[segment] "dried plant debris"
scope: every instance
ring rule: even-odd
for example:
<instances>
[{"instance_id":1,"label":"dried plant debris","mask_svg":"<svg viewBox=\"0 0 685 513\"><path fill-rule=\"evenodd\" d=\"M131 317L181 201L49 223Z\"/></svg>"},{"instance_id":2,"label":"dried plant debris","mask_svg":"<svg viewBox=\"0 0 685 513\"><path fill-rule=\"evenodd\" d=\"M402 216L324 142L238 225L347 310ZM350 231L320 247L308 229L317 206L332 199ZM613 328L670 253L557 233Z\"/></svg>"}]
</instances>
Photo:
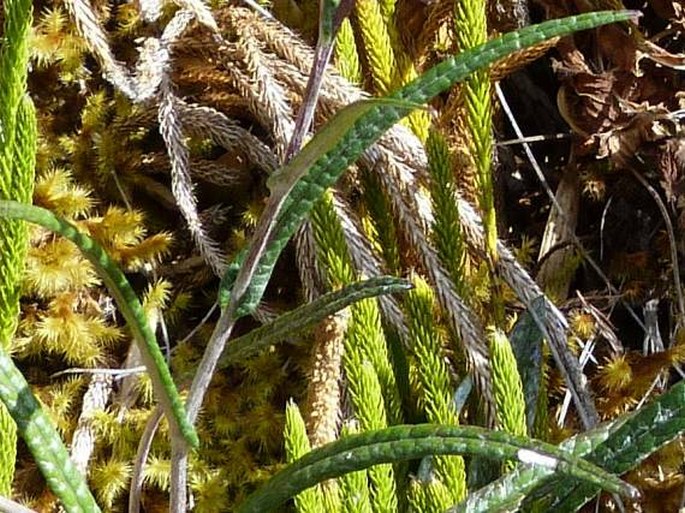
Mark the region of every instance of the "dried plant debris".
<instances>
[{"instance_id":1,"label":"dried plant debris","mask_svg":"<svg viewBox=\"0 0 685 513\"><path fill-rule=\"evenodd\" d=\"M678 265L669 246L682 247L682 235L677 223L674 236L668 234L668 218L680 219L682 209L677 191L681 188L682 161L678 157L685 131L682 112L683 66L685 62L681 7L679 2L650 2L639 25L628 23L563 39L552 53L553 68L559 83L557 102L559 111L572 133L568 156L558 169L547 167L545 175L553 184L562 183L567 175L579 173L580 179L572 193L578 197L570 212L580 212L575 233L583 238L584 247L599 257L599 264L627 302L638 307L641 301L654 297L666 297L680 286L673 281L671 269ZM618 2L559 2L539 1L547 16L561 16L584 10L618 6ZM579 268L574 285L591 288L603 288L597 273ZM540 199L529 191L520 207L540 219ZM666 213L655 197L655 190L671 205ZM523 175L527 166L516 165ZM636 229L628 232L624 229L628 224Z\"/></svg>"},{"instance_id":2,"label":"dried plant debris","mask_svg":"<svg viewBox=\"0 0 685 513\"><path fill-rule=\"evenodd\" d=\"M627 26L615 26L599 32L596 41L586 42L585 47L576 45L577 39L567 39L558 46L560 59L556 61L555 68L562 81L559 99L561 113L580 139L576 147L580 155L594 152L600 159L608 156L619 169L633 165L636 154L655 143L663 142L683 134L682 117L677 114L681 107L676 93L682 89L682 75L680 71L685 63L685 55L668 53L667 49L645 40L654 34L642 33L644 29L631 24ZM673 29L665 42L670 47L682 49L684 36L676 18L651 21ZM565 10L556 3L554 11L562 15ZM595 49L595 54L588 52L589 47Z\"/></svg>"}]
</instances>

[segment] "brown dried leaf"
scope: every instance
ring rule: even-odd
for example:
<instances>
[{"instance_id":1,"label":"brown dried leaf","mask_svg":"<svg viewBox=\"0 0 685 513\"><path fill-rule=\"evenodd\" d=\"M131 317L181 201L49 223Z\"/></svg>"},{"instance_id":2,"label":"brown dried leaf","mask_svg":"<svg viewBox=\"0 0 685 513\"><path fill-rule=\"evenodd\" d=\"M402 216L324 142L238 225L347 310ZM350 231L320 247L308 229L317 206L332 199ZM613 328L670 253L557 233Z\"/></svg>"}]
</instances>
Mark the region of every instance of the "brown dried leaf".
<instances>
[{"instance_id":1,"label":"brown dried leaf","mask_svg":"<svg viewBox=\"0 0 685 513\"><path fill-rule=\"evenodd\" d=\"M675 202L677 197L682 196L685 191L685 138L676 138L667 140L659 154L658 166L661 176L661 184L666 194L667 200L672 203Z\"/></svg>"},{"instance_id":2,"label":"brown dried leaf","mask_svg":"<svg viewBox=\"0 0 685 513\"><path fill-rule=\"evenodd\" d=\"M664 66L679 70L685 70L685 54L681 53L677 54L672 54L661 47L643 38L638 45L639 52L638 55L638 63L641 58L645 57Z\"/></svg>"},{"instance_id":3,"label":"brown dried leaf","mask_svg":"<svg viewBox=\"0 0 685 513\"><path fill-rule=\"evenodd\" d=\"M576 72L560 89L558 95L558 102L561 115L570 126L578 133L587 137L612 127L621 114L617 99L617 87L618 77L612 72L593 74L589 72ZM563 69L559 65L556 69Z\"/></svg>"},{"instance_id":4,"label":"brown dried leaf","mask_svg":"<svg viewBox=\"0 0 685 513\"><path fill-rule=\"evenodd\" d=\"M597 30L597 45L601 55L612 62L616 68L633 73L636 77L643 75L638 66L639 59L637 53L638 43L635 36L636 30L632 34L628 34L622 26L610 26L602 30Z\"/></svg>"},{"instance_id":5,"label":"brown dried leaf","mask_svg":"<svg viewBox=\"0 0 685 513\"><path fill-rule=\"evenodd\" d=\"M672 19L683 15L683 4L677 1L667 0L649 0L650 5L657 15L663 19Z\"/></svg>"},{"instance_id":6,"label":"brown dried leaf","mask_svg":"<svg viewBox=\"0 0 685 513\"><path fill-rule=\"evenodd\" d=\"M644 143L658 141L671 136L675 133L674 121L665 105L673 105L673 92L669 85L668 77L672 72L668 70L655 71L635 81L635 66L638 59L636 47L631 45L632 38L618 31L606 31L609 35L605 36L604 45L616 45L632 49L617 54L613 62L621 62L621 66L601 73L593 73L581 52L567 43L562 44L563 61L554 63L556 71L567 76L558 94L558 102L561 115L577 133L587 138L578 145L579 154L596 153L598 158L610 158L620 167L626 167L638 151L642 149Z\"/></svg>"},{"instance_id":7,"label":"brown dried leaf","mask_svg":"<svg viewBox=\"0 0 685 513\"><path fill-rule=\"evenodd\" d=\"M645 110L638 111L626 124L597 135L598 143L598 158L609 157L620 167L627 168L640 147L646 142L654 142L668 137L673 134L672 122L666 109L645 107Z\"/></svg>"}]
</instances>

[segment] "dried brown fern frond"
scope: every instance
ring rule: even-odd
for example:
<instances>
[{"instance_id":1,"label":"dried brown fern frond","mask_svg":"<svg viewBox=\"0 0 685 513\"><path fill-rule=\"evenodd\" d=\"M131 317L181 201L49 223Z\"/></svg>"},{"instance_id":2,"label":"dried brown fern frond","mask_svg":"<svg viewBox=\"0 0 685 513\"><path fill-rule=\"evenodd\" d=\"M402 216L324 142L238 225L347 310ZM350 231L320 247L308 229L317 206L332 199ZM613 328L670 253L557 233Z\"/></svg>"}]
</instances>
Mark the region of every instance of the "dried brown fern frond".
<instances>
[{"instance_id":1,"label":"dried brown fern frond","mask_svg":"<svg viewBox=\"0 0 685 513\"><path fill-rule=\"evenodd\" d=\"M422 69L433 61L436 51L448 51L452 49L454 44L453 23L454 5L451 1L439 0L431 3L410 18L425 16L425 20L421 25L419 34L415 41L406 42L408 48L412 48ZM409 10L417 2L406 0L399 5L406 5ZM398 14L402 11L398 8Z\"/></svg>"},{"instance_id":2,"label":"dried brown fern frond","mask_svg":"<svg viewBox=\"0 0 685 513\"><path fill-rule=\"evenodd\" d=\"M221 274L225 266L224 258L217 244L208 237L199 219L197 205L189 170L189 157L184 135L182 122L178 113L177 102L167 75L169 56L168 48L175 44L193 18L216 34L217 27L209 11L201 1L186 1L166 25L160 38L145 38L139 48L139 58L133 72L128 70L125 65L115 59L101 24L88 0L71 0L68 5L80 32L99 61L104 76L134 102L156 101L158 105L157 116L161 135L165 143L171 166L171 188L176 202L201 253L215 273Z\"/></svg>"},{"instance_id":3,"label":"dried brown fern frond","mask_svg":"<svg viewBox=\"0 0 685 513\"><path fill-rule=\"evenodd\" d=\"M178 205L182 212L195 241L199 248L201 253L211 267L218 275L222 274L226 265L225 260L217 244L208 237L197 212L197 206L189 169L189 157L182 129L182 124L178 115L175 96L167 89L163 95L159 111L160 131L165 141L172 166L172 190Z\"/></svg>"},{"instance_id":4,"label":"dried brown fern frond","mask_svg":"<svg viewBox=\"0 0 685 513\"><path fill-rule=\"evenodd\" d=\"M326 280L322 269L316 254L316 244L312 227L310 221L306 220L298 229L294 237L296 256L298 263L298 272L303 290L303 297L308 301L312 301L324 293Z\"/></svg>"},{"instance_id":5,"label":"dried brown fern frond","mask_svg":"<svg viewBox=\"0 0 685 513\"><path fill-rule=\"evenodd\" d=\"M237 122L229 118L223 113L211 107L185 103L181 101L179 105L185 129L190 134L209 138L216 144L228 150L237 149L246 155L251 163L266 172L273 172L277 166L277 160L273 153L266 144L256 137Z\"/></svg>"},{"instance_id":6,"label":"dried brown fern frond","mask_svg":"<svg viewBox=\"0 0 685 513\"><path fill-rule=\"evenodd\" d=\"M114 56L105 33L89 1L85 0L66 0L66 5L76 23L80 33L102 66L103 75L115 85L130 98L137 97L136 88L129 73L124 64L117 60Z\"/></svg>"},{"instance_id":7,"label":"dried brown fern frond","mask_svg":"<svg viewBox=\"0 0 685 513\"><path fill-rule=\"evenodd\" d=\"M302 101L314 52L286 28L236 6L216 11L220 37L201 3L184 3L160 37L144 40L137 69L125 70L132 100L148 99L127 117L115 116L102 147L119 137L136 143L131 153L138 162L127 189L140 188L170 210L181 208L202 253L218 273L222 270L216 226L232 226L220 250L243 248L262 206L261 178L279 166L279 159L290 140L294 116ZM355 276L383 275L388 267L400 275L415 267L429 278L441 308L441 318L458 337L460 365L465 359L476 378L482 397L492 402L488 353L479 314L468 298L460 297L431 242L432 213L426 186L429 180L423 146L405 127L394 127L359 160L359 173L349 173L332 196L332 209L343 230ZM209 484L225 478L242 484L258 480L264 461L259 461L259 452L276 453L280 420L276 409L285 388L285 365L275 350L248 364L240 376L220 375L207 401L202 427L212 438L202 456L208 458L206 473L198 481L198 493L210 496ZM547 337L560 347L565 343L565 320L562 314L548 301L510 251L500 243L499 272L528 307ZM395 226L402 256L393 266L387 266L365 227L370 223L358 214L365 183L358 178L373 174L392 207L385 209ZM325 397L311 398L323 426L314 430L324 442L335 435L339 347L327 346L321 352L318 387ZM326 290L310 228L305 224L296 236L296 258L304 295L310 299ZM369 96L330 71L325 77L316 120L318 127L348 103ZM460 206L465 235L476 265L485 256L481 221L468 202L455 195L454 202ZM207 284L213 277L197 256L163 269L175 273L174 282L189 288ZM448 24L453 6L441 1L434 9L432 22L443 34L429 37L430 28L424 30L426 53L439 54L450 41ZM404 341L408 336L403 315L395 299L386 295L378 300L386 325ZM219 205L213 203L219 195L209 184L229 188L242 179L255 186L237 207L228 200ZM160 490L167 486L169 473L161 464L148 474ZM150 21L160 19L159 2L144 2L142 17ZM197 358L197 350L185 348L179 364L186 372ZM533 56L522 54L500 65L504 74ZM286 288L300 289L300 283L289 274L287 286L275 282L274 298ZM151 238L147 254L144 245L135 250L145 258L162 251ZM335 323L326 343L342 339L343 322ZM125 247L118 252L125 263L133 261L135 255ZM275 314L268 304L256 317L262 321ZM158 172L171 167L171 194L166 178ZM218 477L209 467L213 465L230 468ZM234 392L238 383L245 385L243 398ZM111 68L106 51L100 62ZM294 295L287 298L289 304L302 299ZM230 467L225 462L233 457L238 464ZM228 399L232 403L227 413L225 406ZM226 492L240 495L244 490Z\"/></svg>"}]
</instances>

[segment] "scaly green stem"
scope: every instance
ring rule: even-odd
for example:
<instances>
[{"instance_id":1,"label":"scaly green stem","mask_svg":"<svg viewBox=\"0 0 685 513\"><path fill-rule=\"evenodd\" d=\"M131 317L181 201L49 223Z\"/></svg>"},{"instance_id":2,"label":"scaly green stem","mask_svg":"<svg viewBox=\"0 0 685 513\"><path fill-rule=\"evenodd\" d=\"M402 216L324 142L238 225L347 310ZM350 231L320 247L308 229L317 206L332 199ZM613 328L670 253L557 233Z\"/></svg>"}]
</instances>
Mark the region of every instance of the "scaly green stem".
<instances>
[{"instance_id":1,"label":"scaly green stem","mask_svg":"<svg viewBox=\"0 0 685 513\"><path fill-rule=\"evenodd\" d=\"M325 480L382 463L390 463L411 459L416 459L435 454L476 454L496 459L538 460L539 464L555 471L629 497L637 497L637 491L631 486L600 468L546 443L472 426L462 427L431 425L397 426L350 436L309 453L277 474L241 506L237 513L265 513L274 509L299 492Z\"/></svg>"}]
</instances>

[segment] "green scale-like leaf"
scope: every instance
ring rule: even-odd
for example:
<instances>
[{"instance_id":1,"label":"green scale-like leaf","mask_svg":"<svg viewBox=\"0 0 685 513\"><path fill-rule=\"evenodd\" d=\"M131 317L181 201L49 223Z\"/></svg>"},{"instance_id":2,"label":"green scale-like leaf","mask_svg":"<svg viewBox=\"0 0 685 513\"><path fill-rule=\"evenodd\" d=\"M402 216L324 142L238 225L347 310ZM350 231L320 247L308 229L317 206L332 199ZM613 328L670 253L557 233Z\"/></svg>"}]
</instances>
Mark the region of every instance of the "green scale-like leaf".
<instances>
[{"instance_id":1,"label":"green scale-like leaf","mask_svg":"<svg viewBox=\"0 0 685 513\"><path fill-rule=\"evenodd\" d=\"M5 0L3 4L3 36L0 58L0 199L12 199L26 203L31 201L35 171L35 160L37 133L34 107L26 92L26 84L29 56L28 40L32 19L32 0ZM17 405L12 403L12 394L21 391L15 386L28 387L20 372L13 365L9 353L19 315L20 280L24 267L28 237L27 226L19 220L4 220L0 225L0 357L5 373L0 396L4 402L0 407L0 495L10 496L16 457L17 429L15 422L19 425L19 432L26 440L39 465L44 472L54 467L58 460L40 458L35 449L50 439L31 439L31 433L14 415ZM51 479L48 475L48 480L55 492L68 506L79 503L72 500L68 492L62 496L59 491L63 487L68 490L72 484L84 491L83 479L77 472L70 480ZM60 439L56 437L57 449L63 449ZM28 428L37 428L38 424L30 424ZM85 488L86 503L90 496ZM65 456L67 452L62 450L61 456Z\"/></svg>"},{"instance_id":2,"label":"green scale-like leaf","mask_svg":"<svg viewBox=\"0 0 685 513\"><path fill-rule=\"evenodd\" d=\"M289 402L286 406L286 415L284 438L287 461L292 463L312 450L308 439L304 420L298 407L294 402ZM294 498L296 508L299 513L318 513L322 511L322 507L323 498L320 488L311 488L300 493Z\"/></svg>"}]
</instances>

